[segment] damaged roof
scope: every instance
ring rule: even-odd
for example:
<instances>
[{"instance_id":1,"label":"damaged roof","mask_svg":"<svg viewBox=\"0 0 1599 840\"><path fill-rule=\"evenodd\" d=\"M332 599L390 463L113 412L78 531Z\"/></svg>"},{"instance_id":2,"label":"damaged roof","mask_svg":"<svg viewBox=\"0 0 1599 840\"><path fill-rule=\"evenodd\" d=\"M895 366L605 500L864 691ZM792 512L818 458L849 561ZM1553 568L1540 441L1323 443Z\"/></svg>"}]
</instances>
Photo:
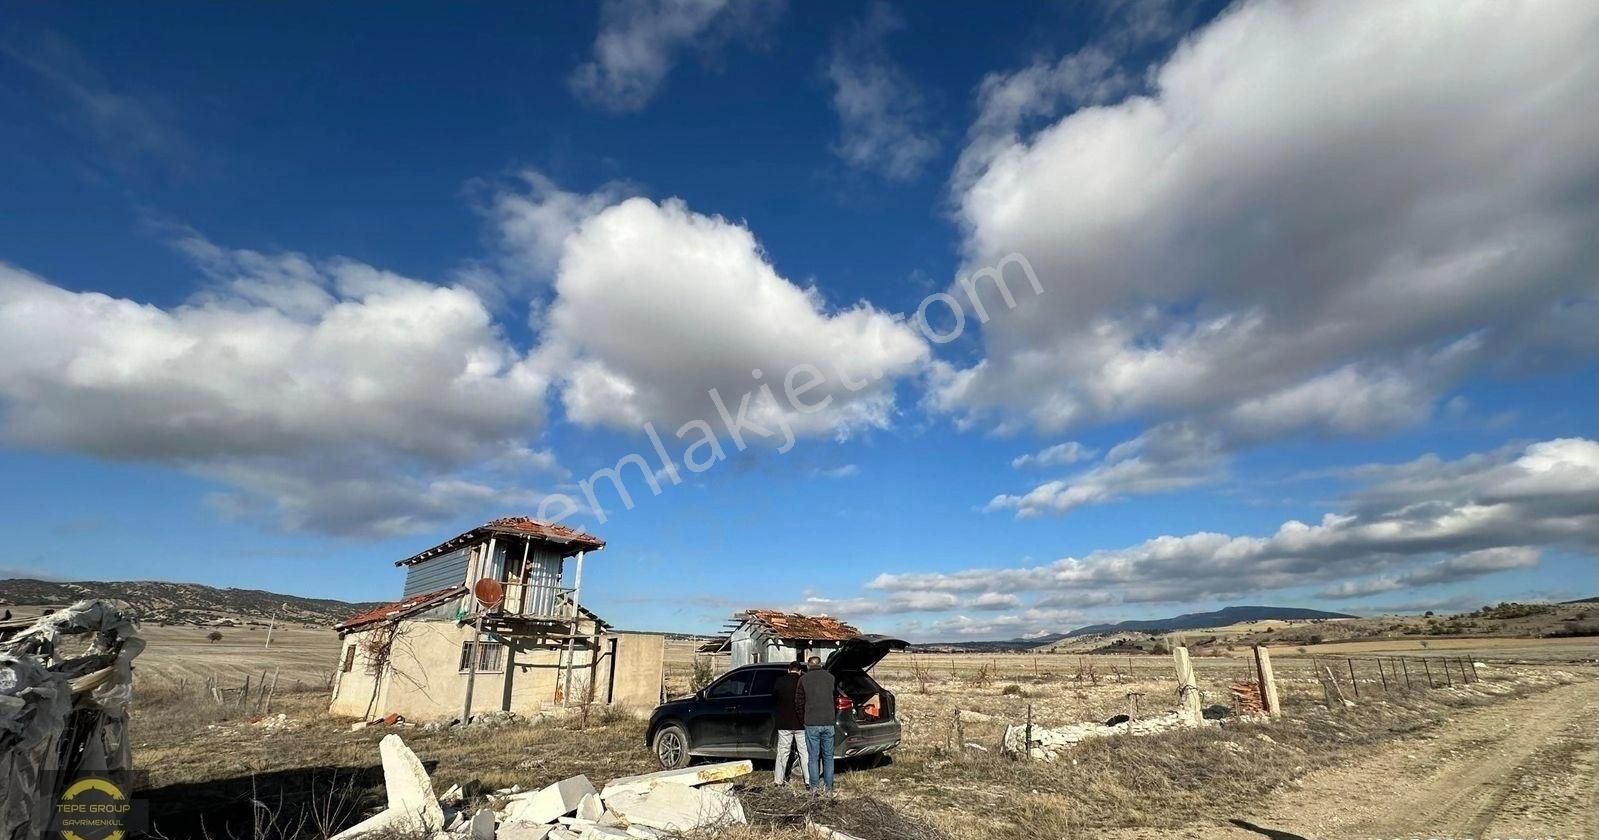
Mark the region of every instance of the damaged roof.
<instances>
[{"instance_id":1,"label":"damaged roof","mask_svg":"<svg viewBox=\"0 0 1599 840\"><path fill-rule=\"evenodd\" d=\"M841 641L859 637L863 634L856 627L830 616L813 616L769 610L752 609L734 615L735 621L749 621L762 625L773 635L782 639L828 641Z\"/></svg>"},{"instance_id":2,"label":"damaged roof","mask_svg":"<svg viewBox=\"0 0 1599 840\"><path fill-rule=\"evenodd\" d=\"M380 606L352 616L333 628L342 633L377 623L406 617L438 605L466 592L466 586L459 584Z\"/></svg>"},{"instance_id":3,"label":"damaged roof","mask_svg":"<svg viewBox=\"0 0 1599 840\"><path fill-rule=\"evenodd\" d=\"M605 546L605 542L594 536L558 523L546 523L523 516L512 516L499 518L465 532L424 551L396 562L396 566L408 566L454 550L463 546L477 543L490 536L501 535L527 538L563 546L563 556L583 551L599 550Z\"/></svg>"}]
</instances>

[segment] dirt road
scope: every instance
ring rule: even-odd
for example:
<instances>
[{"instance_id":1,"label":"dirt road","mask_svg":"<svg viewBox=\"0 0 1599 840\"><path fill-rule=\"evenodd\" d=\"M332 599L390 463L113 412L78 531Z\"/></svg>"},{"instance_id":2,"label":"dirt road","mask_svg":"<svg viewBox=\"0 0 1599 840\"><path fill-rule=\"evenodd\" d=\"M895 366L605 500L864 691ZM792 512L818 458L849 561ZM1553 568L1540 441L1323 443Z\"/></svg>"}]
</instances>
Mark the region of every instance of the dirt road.
<instances>
[{"instance_id":1,"label":"dirt road","mask_svg":"<svg viewBox=\"0 0 1599 840\"><path fill-rule=\"evenodd\" d=\"M1599 686L1589 681L1457 714L1451 721L1419 737L1403 739L1351 764L1309 774L1300 788L1263 803L1259 811L1222 826L1199 827L1184 836L1231 838L1474 838L1599 838Z\"/></svg>"}]
</instances>

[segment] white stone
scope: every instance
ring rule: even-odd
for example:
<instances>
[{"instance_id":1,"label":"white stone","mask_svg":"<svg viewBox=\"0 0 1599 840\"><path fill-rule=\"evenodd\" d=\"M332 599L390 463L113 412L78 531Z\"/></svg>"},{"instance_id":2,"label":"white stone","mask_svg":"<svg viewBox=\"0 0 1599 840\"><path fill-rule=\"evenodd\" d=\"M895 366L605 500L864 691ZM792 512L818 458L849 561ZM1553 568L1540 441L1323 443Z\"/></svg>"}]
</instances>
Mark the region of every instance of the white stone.
<instances>
[{"instance_id":1,"label":"white stone","mask_svg":"<svg viewBox=\"0 0 1599 840\"><path fill-rule=\"evenodd\" d=\"M442 830L444 823L443 814L432 788L431 781L422 763L398 735L391 734L385 736L379 744L389 810L409 824L415 834L429 834Z\"/></svg>"},{"instance_id":2,"label":"white stone","mask_svg":"<svg viewBox=\"0 0 1599 840\"><path fill-rule=\"evenodd\" d=\"M406 831L409 827L408 822L402 820L400 815L387 809L333 836L328 840L358 840L362 838L372 838L385 837Z\"/></svg>"},{"instance_id":3,"label":"white stone","mask_svg":"<svg viewBox=\"0 0 1599 840\"><path fill-rule=\"evenodd\" d=\"M727 781L749 774L753 771L752 761L746 760L713 764L618 778L607 784L600 797L608 802L613 796L626 792L643 792L661 785L668 785L690 787L705 784Z\"/></svg>"},{"instance_id":4,"label":"white stone","mask_svg":"<svg viewBox=\"0 0 1599 840\"><path fill-rule=\"evenodd\" d=\"M503 816L504 821L511 822L549 823L576 810L583 797L597 792L586 776L579 775L557 782L537 792L521 794L511 797L506 804Z\"/></svg>"},{"instance_id":5,"label":"white stone","mask_svg":"<svg viewBox=\"0 0 1599 840\"><path fill-rule=\"evenodd\" d=\"M547 840L555 829L549 825L538 825L530 823L504 823L497 828L496 840Z\"/></svg>"},{"instance_id":6,"label":"white stone","mask_svg":"<svg viewBox=\"0 0 1599 840\"><path fill-rule=\"evenodd\" d=\"M661 784L642 792L623 792L607 800L607 804L627 821L629 825L681 832L709 829L747 821L740 802L735 796L676 784Z\"/></svg>"},{"instance_id":7,"label":"white stone","mask_svg":"<svg viewBox=\"0 0 1599 840\"><path fill-rule=\"evenodd\" d=\"M579 802L575 811L577 817L593 822L598 822L603 818L605 811L602 801L597 793L591 793L583 796Z\"/></svg>"},{"instance_id":8,"label":"white stone","mask_svg":"<svg viewBox=\"0 0 1599 840\"><path fill-rule=\"evenodd\" d=\"M611 838L630 838L634 837L623 829L596 825L586 828L579 836L580 840L607 840Z\"/></svg>"}]
</instances>

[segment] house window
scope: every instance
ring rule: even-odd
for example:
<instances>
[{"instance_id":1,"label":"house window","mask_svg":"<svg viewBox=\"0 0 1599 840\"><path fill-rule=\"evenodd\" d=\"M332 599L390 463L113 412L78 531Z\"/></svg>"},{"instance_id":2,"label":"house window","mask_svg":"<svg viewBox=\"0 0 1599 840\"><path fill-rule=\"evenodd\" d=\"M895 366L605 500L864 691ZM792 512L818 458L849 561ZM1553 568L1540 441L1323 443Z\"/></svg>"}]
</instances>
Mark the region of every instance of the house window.
<instances>
[{"instance_id":1,"label":"house window","mask_svg":"<svg viewBox=\"0 0 1599 840\"><path fill-rule=\"evenodd\" d=\"M347 673L352 671L357 648L357 644L353 643L346 648L341 668L342 672Z\"/></svg>"},{"instance_id":2,"label":"house window","mask_svg":"<svg viewBox=\"0 0 1599 840\"><path fill-rule=\"evenodd\" d=\"M476 654L476 671L480 673L486 672L495 673L501 671L504 658L504 644L496 642L478 642ZM462 673L467 673L469 665L473 662L473 642L462 642L461 652L457 670Z\"/></svg>"}]
</instances>

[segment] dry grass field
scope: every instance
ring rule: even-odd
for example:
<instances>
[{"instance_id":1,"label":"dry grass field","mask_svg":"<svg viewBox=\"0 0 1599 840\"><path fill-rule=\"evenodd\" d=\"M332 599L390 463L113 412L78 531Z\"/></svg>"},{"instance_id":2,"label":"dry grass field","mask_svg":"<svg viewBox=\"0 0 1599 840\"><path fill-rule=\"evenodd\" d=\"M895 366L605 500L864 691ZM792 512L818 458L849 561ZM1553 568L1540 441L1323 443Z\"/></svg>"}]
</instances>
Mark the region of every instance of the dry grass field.
<instances>
[{"instance_id":1,"label":"dry grass field","mask_svg":"<svg viewBox=\"0 0 1599 840\"><path fill-rule=\"evenodd\" d=\"M246 677L259 680L261 673L278 674L280 685L290 691L297 682L303 687L325 687L336 665L340 643L334 631L324 628L278 627L273 630L271 646L267 647L267 629L254 627L211 628L184 626L146 626L140 629L148 645L135 664L140 688L173 689L202 684L213 677L224 686L240 685ZM206 637L214 630L223 636L213 643Z\"/></svg>"},{"instance_id":2,"label":"dry grass field","mask_svg":"<svg viewBox=\"0 0 1599 840\"><path fill-rule=\"evenodd\" d=\"M1013 760L997 751L1003 725L1032 715L1041 727L1101 719L1128 710L1129 692L1141 693L1139 712L1150 716L1177 707L1176 683L1169 656L986 655L892 655L876 673L897 694L906 740L887 766L844 769L835 810L865 809L885 802L912 821L950 837L1260 837L1240 823L1291 833L1271 836L1354 836L1350 815L1382 804L1387 822L1357 828L1397 832L1481 826L1544 836L1581 836L1594 817L1592 770L1599 769L1591 733L1599 721L1599 696L1591 666L1521 664L1528 649L1545 648L1550 662L1593 660L1599 644L1518 642L1422 652L1437 665L1447 656L1469 656L1483 665L1477 684L1381 693L1376 671L1360 672L1362 696L1351 708L1329 711L1312 667L1333 661L1330 644L1318 660L1278 648L1278 673L1288 717L1276 724L1240 723L1150 737L1085 742L1059 763ZM237 631L213 645L198 631L153 627L150 648L140 660L133 727L136 760L156 828L167 837L321 838L382 801L377 749L382 726L357 732L325 714L326 694L311 685L333 657L333 634L304 631L281 636L265 651L263 633ZM597 782L653 768L639 719L614 713L579 722L430 731L405 727L400 733L429 767L439 788L460 782L471 796L512 784L532 789L580 772ZM298 677L302 691L285 691L266 720L216 705L194 690L205 674L255 675L273 667ZM1227 684L1251 673L1241 650L1238 655L1195 658L1204 703L1228 702ZM1509 795L1456 802L1441 774L1479 773L1483 791L1508 785ZM963 739L986 749L948 750L946 742L956 708L993 716L993 721L966 723ZM757 840L808 836L771 817L725 837ZM691 645L675 646L667 680L674 691L686 690L692 671ZM1370 772L1398 774L1374 787ZM761 768L750 783L770 781Z\"/></svg>"}]
</instances>

